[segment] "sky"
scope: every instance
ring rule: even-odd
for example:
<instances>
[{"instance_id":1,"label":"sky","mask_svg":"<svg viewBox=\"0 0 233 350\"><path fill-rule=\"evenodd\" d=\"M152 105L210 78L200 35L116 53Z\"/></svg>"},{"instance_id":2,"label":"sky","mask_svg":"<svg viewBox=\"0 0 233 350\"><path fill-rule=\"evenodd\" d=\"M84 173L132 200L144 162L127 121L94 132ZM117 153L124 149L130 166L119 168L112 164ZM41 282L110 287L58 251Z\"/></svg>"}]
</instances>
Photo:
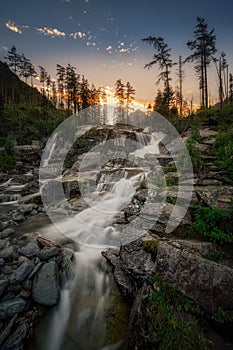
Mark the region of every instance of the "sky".
<instances>
[{"instance_id":1,"label":"sky","mask_svg":"<svg viewBox=\"0 0 233 350\"><path fill-rule=\"evenodd\" d=\"M170 48L174 61L178 61L179 54L186 58L191 52L186 45L188 40L192 39L197 16L205 18L210 29L215 28L217 49L221 52L225 51L229 66L229 71L233 73L233 0L227 0L200 0L190 1L178 0L174 1L138 0L58 0L8 0L1 3L0 20L0 59L4 60L8 49L15 45L19 53L24 53L32 62L35 66L42 65L55 79L56 73L56 64L66 65L69 63L77 68L77 72L84 75L89 81L97 86L106 86L113 87L117 79L121 78L125 84L128 80L136 90L136 98L146 104L148 100L153 100L157 90L156 78L159 72L156 66L148 70L143 66L151 60L154 52L152 47L140 39L150 36L162 36ZM184 96L190 101L193 95L194 102L199 103L198 81L193 71L193 64L186 64L185 68ZM217 77L213 67L209 72L210 92L214 102L217 97ZM173 87L178 82L173 68Z\"/></svg>"}]
</instances>

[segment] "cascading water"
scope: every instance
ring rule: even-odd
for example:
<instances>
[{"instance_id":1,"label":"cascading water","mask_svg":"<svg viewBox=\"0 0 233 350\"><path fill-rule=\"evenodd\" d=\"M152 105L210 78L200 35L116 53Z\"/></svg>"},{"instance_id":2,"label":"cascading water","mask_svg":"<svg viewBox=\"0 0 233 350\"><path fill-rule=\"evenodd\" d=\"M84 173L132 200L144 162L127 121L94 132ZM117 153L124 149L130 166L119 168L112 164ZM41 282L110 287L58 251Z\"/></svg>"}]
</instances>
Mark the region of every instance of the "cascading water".
<instances>
[{"instance_id":1,"label":"cascading water","mask_svg":"<svg viewBox=\"0 0 233 350\"><path fill-rule=\"evenodd\" d=\"M36 348L40 350L70 350L74 349L85 350L94 350L125 349L123 342L122 336L110 340L107 317L111 313L109 300L113 283L112 273L108 273L108 265L101 255L101 250L105 247L113 246L118 248L120 244L120 233L113 224L114 218L131 200L135 193L134 183L140 178L140 174L127 179L122 170L111 173L103 173L96 191L91 198L84 198L90 207L77 214L71 219L69 218L60 223L60 227L66 236L80 243L78 252L76 252L76 260L75 277L69 286L66 284L61 292L61 299L59 304L54 310L50 316L49 321L50 326L47 332L47 337L41 342L37 343ZM158 144L162 137L140 133L137 140L142 144L142 148L132 153L133 157L143 157L147 153L158 153ZM104 186L107 181L109 186ZM107 189L109 192L102 191Z\"/></svg>"}]
</instances>

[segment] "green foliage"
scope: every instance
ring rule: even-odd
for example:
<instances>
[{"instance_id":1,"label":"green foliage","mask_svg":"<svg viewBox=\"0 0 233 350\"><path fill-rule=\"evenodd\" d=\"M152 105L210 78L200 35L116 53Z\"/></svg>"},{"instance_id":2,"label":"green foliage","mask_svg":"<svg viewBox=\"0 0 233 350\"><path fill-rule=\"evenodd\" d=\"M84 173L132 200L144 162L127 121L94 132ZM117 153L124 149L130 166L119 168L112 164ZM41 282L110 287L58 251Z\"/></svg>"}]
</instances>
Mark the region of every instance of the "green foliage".
<instances>
[{"instance_id":1,"label":"green foliage","mask_svg":"<svg viewBox=\"0 0 233 350\"><path fill-rule=\"evenodd\" d=\"M154 275L153 278L155 289L151 295L150 306L153 316L153 320L159 342L159 350L171 350L169 349L177 350L189 350L197 349L206 350L211 348L210 343L204 336L199 329L197 321L187 322L184 318L184 313L190 313L196 316L202 316L203 312L197 304L177 290L173 288L166 282L162 281L158 275Z\"/></svg>"},{"instance_id":2,"label":"green foliage","mask_svg":"<svg viewBox=\"0 0 233 350\"><path fill-rule=\"evenodd\" d=\"M222 251L217 251L216 253L212 254L207 254L203 255L203 259L204 258L211 261L218 262L220 260L224 259L225 255Z\"/></svg>"},{"instance_id":3,"label":"green foliage","mask_svg":"<svg viewBox=\"0 0 233 350\"><path fill-rule=\"evenodd\" d=\"M166 184L168 187L173 186L178 186L178 178L174 177L166 177Z\"/></svg>"},{"instance_id":4,"label":"green foliage","mask_svg":"<svg viewBox=\"0 0 233 350\"><path fill-rule=\"evenodd\" d=\"M158 241L156 240L151 240L149 241L144 241L143 244L143 248L147 253L151 254L152 261L155 261L157 253Z\"/></svg>"},{"instance_id":5,"label":"green foliage","mask_svg":"<svg viewBox=\"0 0 233 350\"><path fill-rule=\"evenodd\" d=\"M191 228L191 234L195 236L195 234L202 237L206 240L216 242L221 244L226 243L233 243L233 238L231 222L231 216L230 212L217 208L217 207L213 209L208 207L198 206L194 213L194 222Z\"/></svg>"},{"instance_id":6,"label":"green foliage","mask_svg":"<svg viewBox=\"0 0 233 350\"><path fill-rule=\"evenodd\" d=\"M166 174L172 172L177 172L177 169L175 165L168 165L166 166L165 166L163 170L164 174Z\"/></svg>"},{"instance_id":7,"label":"green foliage","mask_svg":"<svg viewBox=\"0 0 233 350\"><path fill-rule=\"evenodd\" d=\"M49 137L56 127L64 120L65 116L65 112L57 110L40 107L27 107L23 104L20 105L15 112L14 107L6 106L3 115L2 122L0 126L0 132L3 138L8 139L6 138L12 139L13 138L9 135L13 135L18 145L25 144L30 144L34 140L40 140L45 137L45 138Z\"/></svg>"},{"instance_id":8,"label":"green foliage","mask_svg":"<svg viewBox=\"0 0 233 350\"><path fill-rule=\"evenodd\" d=\"M191 139L193 139L195 141L199 142L201 141L200 132L200 128L201 126L199 118L196 116L195 116L191 124Z\"/></svg>"},{"instance_id":9,"label":"green foliage","mask_svg":"<svg viewBox=\"0 0 233 350\"><path fill-rule=\"evenodd\" d=\"M139 185L139 189L138 187L139 190L148 189L148 186L146 181L144 180L142 180Z\"/></svg>"},{"instance_id":10,"label":"green foliage","mask_svg":"<svg viewBox=\"0 0 233 350\"><path fill-rule=\"evenodd\" d=\"M0 154L0 167L2 171L6 171L9 170L14 167L16 162L15 159L14 155L5 153L6 154Z\"/></svg>"},{"instance_id":11,"label":"green foliage","mask_svg":"<svg viewBox=\"0 0 233 350\"><path fill-rule=\"evenodd\" d=\"M211 319L219 325L224 325L224 324L229 322L233 322L233 311L231 310L223 310L220 306L217 311L212 315Z\"/></svg>"},{"instance_id":12,"label":"green foliage","mask_svg":"<svg viewBox=\"0 0 233 350\"><path fill-rule=\"evenodd\" d=\"M196 142L194 139L190 138L186 141L186 145L190 158L191 156L191 159L194 171L197 172L200 166L202 166L203 162L201 157L201 153L199 149L196 146ZM182 154L179 156L182 157Z\"/></svg>"},{"instance_id":13,"label":"green foliage","mask_svg":"<svg viewBox=\"0 0 233 350\"><path fill-rule=\"evenodd\" d=\"M219 167L226 175L229 178L233 180L233 129L230 129L230 130L223 134L221 134L217 136L214 148L217 160L216 163Z\"/></svg>"}]
</instances>

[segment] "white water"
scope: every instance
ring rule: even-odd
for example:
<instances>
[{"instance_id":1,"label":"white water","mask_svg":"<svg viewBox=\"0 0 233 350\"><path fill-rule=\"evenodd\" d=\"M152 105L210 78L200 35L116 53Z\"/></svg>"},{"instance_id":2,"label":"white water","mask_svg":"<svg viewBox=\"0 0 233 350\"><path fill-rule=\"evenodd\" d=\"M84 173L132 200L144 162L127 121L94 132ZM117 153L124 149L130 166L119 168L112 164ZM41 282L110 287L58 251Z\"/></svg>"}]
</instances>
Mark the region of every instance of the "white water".
<instances>
[{"instance_id":1,"label":"white water","mask_svg":"<svg viewBox=\"0 0 233 350\"><path fill-rule=\"evenodd\" d=\"M140 149L135 150L137 151L130 153L137 157L142 158L147 154L156 154L156 155L160 153L159 149L159 145L160 141L164 138L165 135L163 133L159 132L160 133L153 133L152 132L151 137L149 135L142 133L138 133L136 134L137 140L138 143L142 144L143 147Z\"/></svg>"},{"instance_id":2,"label":"white water","mask_svg":"<svg viewBox=\"0 0 233 350\"><path fill-rule=\"evenodd\" d=\"M91 198L86 198L89 208L82 211L70 219L64 220L60 226L67 237L81 243L81 251L76 254L76 269L75 278L69 287L65 286L61 293L61 299L59 304L56 308L49 322L51 325L47 332L47 339L40 345L39 350L68 350L72 349L89 350L106 350L122 348L122 339L119 339L116 344L112 344L106 345L106 329L107 325L106 318L109 306L109 296L112 284L112 274L106 273L107 263L101 256L101 248L105 246L120 246L120 233L113 225L114 218L131 200L135 192L134 186L140 179L143 174L139 174L133 177L129 180L125 179L125 173L118 172L118 176L124 176L123 178L114 178L116 183L112 185L112 178L110 178L110 187L109 191L103 193L104 185L108 180L107 175L102 178L96 191ZM143 147L131 154L142 159L147 153L151 153L155 154L159 153L159 143L164 135L153 134L152 137L144 133L139 133L138 141Z\"/></svg>"},{"instance_id":3,"label":"white water","mask_svg":"<svg viewBox=\"0 0 233 350\"><path fill-rule=\"evenodd\" d=\"M50 148L48 153L46 159L44 159L44 161L42 165L44 167L48 167L49 163L50 160L56 146L56 144L58 133L55 133L51 139L49 140L50 144Z\"/></svg>"},{"instance_id":4,"label":"white water","mask_svg":"<svg viewBox=\"0 0 233 350\"><path fill-rule=\"evenodd\" d=\"M60 226L67 237L68 237L83 244L87 244L93 246L120 246L120 233L111 225L115 216L130 202L135 192L135 190L131 181L123 178L114 184L111 191L103 194L99 193L99 195L95 193L93 197L95 200L86 199L90 207L79 213L70 219L64 220Z\"/></svg>"}]
</instances>

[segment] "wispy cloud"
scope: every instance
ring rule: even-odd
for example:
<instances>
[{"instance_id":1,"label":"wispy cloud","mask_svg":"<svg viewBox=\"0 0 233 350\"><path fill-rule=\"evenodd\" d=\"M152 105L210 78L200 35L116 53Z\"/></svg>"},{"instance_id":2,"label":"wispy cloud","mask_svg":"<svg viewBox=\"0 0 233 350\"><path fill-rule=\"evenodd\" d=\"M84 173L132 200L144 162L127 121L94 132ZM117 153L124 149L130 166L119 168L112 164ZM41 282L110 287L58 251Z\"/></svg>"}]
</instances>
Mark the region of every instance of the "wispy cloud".
<instances>
[{"instance_id":1,"label":"wispy cloud","mask_svg":"<svg viewBox=\"0 0 233 350\"><path fill-rule=\"evenodd\" d=\"M57 37L61 37L65 38L66 35L65 32L59 31L59 30L55 28L44 27L42 28L36 28L37 32L41 33L46 36L51 36L53 38Z\"/></svg>"},{"instance_id":2,"label":"wispy cloud","mask_svg":"<svg viewBox=\"0 0 233 350\"><path fill-rule=\"evenodd\" d=\"M20 28L20 26L19 26L14 22L10 20L9 21L5 23L6 27L10 30L19 34L22 34L22 32Z\"/></svg>"}]
</instances>

